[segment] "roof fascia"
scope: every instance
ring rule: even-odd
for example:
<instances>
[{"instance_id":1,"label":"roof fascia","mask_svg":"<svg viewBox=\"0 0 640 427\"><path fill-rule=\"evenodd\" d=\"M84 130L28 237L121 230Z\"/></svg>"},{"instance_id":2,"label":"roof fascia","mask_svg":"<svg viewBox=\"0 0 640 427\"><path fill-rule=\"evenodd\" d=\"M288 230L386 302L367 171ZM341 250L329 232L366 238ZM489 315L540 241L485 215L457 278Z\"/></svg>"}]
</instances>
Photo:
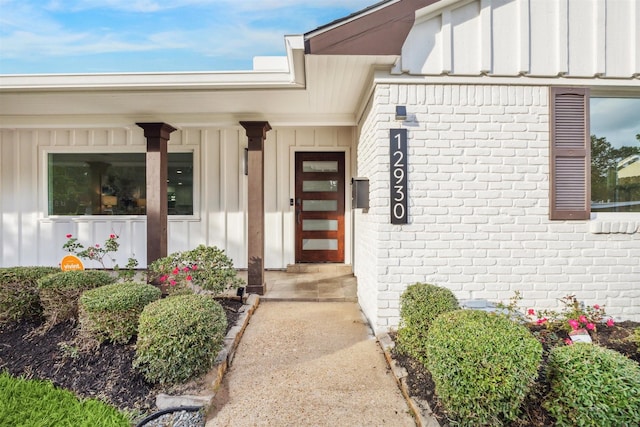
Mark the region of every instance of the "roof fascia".
<instances>
[{"instance_id":1,"label":"roof fascia","mask_svg":"<svg viewBox=\"0 0 640 427\"><path fill-rule=\"evenodd\" d=\"M306 84L304 64L304 39L302 35L285 36L288 69L280 71L262 71L258 70L219 72L175 72L129 73L71 74L0 75L0 92L93 90L213 90L246 89L287 89L304 88Z\"/></svg>"}]
</instances>

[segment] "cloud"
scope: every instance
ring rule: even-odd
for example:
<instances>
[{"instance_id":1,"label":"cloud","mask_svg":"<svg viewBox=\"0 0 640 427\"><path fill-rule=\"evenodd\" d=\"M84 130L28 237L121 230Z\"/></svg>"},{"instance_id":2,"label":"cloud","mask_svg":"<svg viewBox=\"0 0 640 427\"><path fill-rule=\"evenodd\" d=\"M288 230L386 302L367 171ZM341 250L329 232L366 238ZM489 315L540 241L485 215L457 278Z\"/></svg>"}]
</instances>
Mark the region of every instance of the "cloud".
<instances>
[{"instance_id":1,"label":"cloud","mask_svg":"<svg viewBox=\"0 0 640 427\"><path fill-rule=\"evenodd\" d=\"M0 61L4 61L4 68L14 70L21 63L29 63L32 68L28 72L49 72L50 67L59 71L65 64L60 62L64 57L77 59L67 62L75 67L67 72L84 72L77 68L82 56L91 55L95 64L99 55L140 53L120 66L139 68L145 64L143 53L156 53L161 50L171 50L173 54L194 58L197 54L216 59L222 64L225 57L250 60L256 55L284 55L284 35L303 33L375 2L369 0L140 0L0 0ZM47 61L56 63L54 67L47 66ZM135 67L131 61L141 61ZM208 62L216 69L215 63Z\"/></svg>"},{"instance_id":2,"label":"cloud","mask_svg":"<svg viewBox=\"0 0 640 427\"><path fill-rule=\"evenodd\" d=\"M343 9L356 10L362 9L376 2L375 0L174 0L170 1L164 0L52 0L47 4L47 8L53 10L66 10L73 11L95 9L105 9L134 12L154 12L189 7L203 7L241 11L260 11L278 9L334 8L338 7Z\"/></svg>"}]
</instances>

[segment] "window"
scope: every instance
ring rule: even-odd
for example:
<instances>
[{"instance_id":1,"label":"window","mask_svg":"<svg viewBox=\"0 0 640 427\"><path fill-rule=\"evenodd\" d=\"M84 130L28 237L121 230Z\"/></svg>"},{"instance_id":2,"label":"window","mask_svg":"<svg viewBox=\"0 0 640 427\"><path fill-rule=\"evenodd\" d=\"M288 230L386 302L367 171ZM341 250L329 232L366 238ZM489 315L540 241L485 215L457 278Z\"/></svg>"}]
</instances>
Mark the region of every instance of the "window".
<instances>
[{"instance_id":1,"label":"window","mask_svg":"<svg viewBox=\"0 0 640 427\"><path fill-rule=\"evenodd\" d=\"M550 140L550 170L551 174L550 193L550 219L589 219L591 212L640 212L640 157L640 142L635 134L640 134L640 99L595 98L591 102L589 88L557 88L553 87L550 94L550 115L551 119Z\"/></svg>"},{"instance_id":2,"label":"window","mask_svg":"<svg viewBox=\"0 0 640 427\"><path fill-rule=\"evenodd\" d=\"M591 185L591 212L640 212L640 99L626 98L596 98L592 97L590 101Z\"/></svg>"},{"instance_id":3,"label":"window","mask_svg":"<svg viewBox=\"0 0 640 427\"><path fill-rule=\"evenodd\" d=\"M49 153L48 158L48 214L54 215L146 215L146 168L145 153ZM168 153L168 214L173 215L193 215L193 153Z\"/></svg>"}]
</instances>

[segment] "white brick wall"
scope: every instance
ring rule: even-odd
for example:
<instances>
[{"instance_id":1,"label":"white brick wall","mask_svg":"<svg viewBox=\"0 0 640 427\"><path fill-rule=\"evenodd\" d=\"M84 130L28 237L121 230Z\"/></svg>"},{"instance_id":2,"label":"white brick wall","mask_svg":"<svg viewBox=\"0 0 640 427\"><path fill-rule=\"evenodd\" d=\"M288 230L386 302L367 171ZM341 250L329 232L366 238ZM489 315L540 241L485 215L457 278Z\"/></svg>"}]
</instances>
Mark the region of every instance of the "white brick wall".
<instances>
[{"instance_id":1,"label":"white brick wall","mask_svg":"<svg viewBox=\"0 0 640 427\"><path fill-rule=\"evenodd\" d=\"M371 210L356 215L355 261L361 305L377 330L395 328L399 321L398 299L407 285L421 281L448 287L467 305L477 307L508 299L517 291L521 291L523 307L558 308L558 298L573 294L586 303L605 305L607 313L619 319L640 320L640 234L631 232L629 213L591 221L552 221L548 219L549 195L549 147L548 88L519 86L429 85L378 85L374 94L374 102L360 129L358 148L358 175L370 178ZM402 126L392 118L395 105L406 105L411 121L403 124L409 131L409 225L389 224L389 129ZM619 233L605 233L610 221L626 224Z\"/></svg>"}]
</instances>

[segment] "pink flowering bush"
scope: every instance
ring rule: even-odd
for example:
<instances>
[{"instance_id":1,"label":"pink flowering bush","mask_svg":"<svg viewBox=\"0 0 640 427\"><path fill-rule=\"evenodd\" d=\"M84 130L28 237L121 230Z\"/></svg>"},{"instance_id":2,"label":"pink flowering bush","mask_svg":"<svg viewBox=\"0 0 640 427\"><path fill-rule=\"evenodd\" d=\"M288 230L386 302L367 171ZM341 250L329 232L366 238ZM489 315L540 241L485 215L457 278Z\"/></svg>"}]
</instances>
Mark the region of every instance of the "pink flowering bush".
<instances>
[{"instance_id":1,"label":"pink flowering bush","mask_svg":"<svg viewBox=\"0 0 640 427\"><path fill-rule=\"evenodd\" d=\"M517 290L508 304L498 303L497 307L503 315L520 322L531 323L538 326L533 333L546 348L552 348L563 343L570 345L574 342L569 338L561 338L560 332L568 333L578 330L586 330L594 338L599 325L605 325L611 328L615 323L611 317L605 321L606 315L604 307L598 304L588 306L577 300L576 295L567 295L560 300L564 308L559 312L551 310L543 310L537 311L532 308L526 309L526 314L522 314L518 304L522 298Z\"/></svg>"},{"instance_id":2,"label":"pink flowering bush","mask_svg":"<svg viewBox=\"0 0 640 427\"><path fill-rule=\"evenodd\" d=\"M562 298L561 301L564 306L560 313L550 310L544 310L536 313L534 309L528 309L527 314L530 319L538 324L548 324L549 329L565 330L567 333L581 329L585 329L591 333L596 333L598 325L606 324L609 328L615 324L614 320L610 318L605 322L606 313L604 307L597 304L590 306L585 305L579 301L573 294Z\"/></svg>"},{"instance_id":3,"label":"pink flowering bush","mask_svg":"<svg viewBox=\"0 0 640 427\"><path fill-rule=\"evenodd\" d=\"M63 246L66 251L84 260L94 261L100 264L103 269L112 268L118 272L119 277L127 279L131 279L135 273L134 268L138 265L138 261L134 258L129 258L124 270L121 270L116 261L113 254L117 253L120 245L118 241L119 236L113 233L105 240L103 246L97 243L91 246L86 247L75 237L71 234L66 235L67 240Z\"/></svg>"},{"instance_id":4,"label":"pink flowering bush","mask_svg":"<svg viewBox=\"0 0 640 427\"><path fill-rule=\"evenodd\" d=\"M157 260L148 265L149 281L161 285L169 294L184 293L197 286L218 295L229 289L237 288L244 283L238 276L232 261L220 248L201 245L193 250L173 253L166 257Z\"/></svg>"}]
</instances>

